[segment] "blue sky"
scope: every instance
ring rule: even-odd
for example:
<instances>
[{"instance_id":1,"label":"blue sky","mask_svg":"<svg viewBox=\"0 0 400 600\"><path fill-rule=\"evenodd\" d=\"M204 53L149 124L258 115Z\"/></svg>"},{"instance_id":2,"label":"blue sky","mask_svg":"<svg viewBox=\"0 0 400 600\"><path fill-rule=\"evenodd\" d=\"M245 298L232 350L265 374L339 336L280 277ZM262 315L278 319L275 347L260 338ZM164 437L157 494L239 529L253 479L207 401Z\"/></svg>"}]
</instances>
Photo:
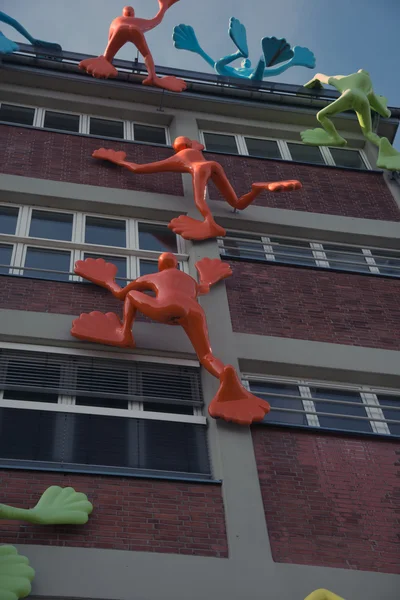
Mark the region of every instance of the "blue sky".
<instances>
[{"instance_id":1,"label":"blue sky","mask_svg":"<svg viewBox=\"0 0 400 600\"><path fill-rule=\"evenodd\" d=\"M264 0L181 0L168 11L162 24L146 36L156 64L199 71L213 72L201 58L189 52L175 50L171 40L173 27L181 23L192 25L204 49L215 59L232 51L233 45L228 35L228 22L232 15L246 24L251 58L255 61L260 57L260 41L263 36L272 35L285 38L293 45L308 46L314 53L318 62L315 72L298 66L273 79L289 83L305 83L317 71L332 75L352 73L360 68L367 69L371 74L376 92L389 98L389 106L400 106L400 55L399 48L400 0L381 0L377 2L370 0L282 0L271 2ZM92 54L101 54L106 44L109 22L120 13L124 3L118 0L84 0L79 3L69 0L0 0L0 8L21 22L35 37L58 42L67 50ZM132 0L137 16L152 17L158 9L157 0ZM133 46L126 46L118 56L131 61L136 55ZM0 29L11 39L23 41L10 27L0 23Z\"/></svg>"}]
</instances>

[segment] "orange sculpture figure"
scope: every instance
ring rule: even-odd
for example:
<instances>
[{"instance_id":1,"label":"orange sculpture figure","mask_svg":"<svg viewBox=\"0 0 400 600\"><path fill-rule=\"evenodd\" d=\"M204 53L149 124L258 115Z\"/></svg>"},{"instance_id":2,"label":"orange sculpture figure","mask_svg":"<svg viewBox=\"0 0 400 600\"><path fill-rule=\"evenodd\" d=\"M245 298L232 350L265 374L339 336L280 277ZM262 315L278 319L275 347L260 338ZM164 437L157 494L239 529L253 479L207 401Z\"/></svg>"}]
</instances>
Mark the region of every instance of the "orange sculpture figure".
<instances>
[{"instance_id":1,"label":"orange sculpture figure","mask_svg":"<svg viewBox=\"0 0 400 600\"><path fill-rule=\"evenodd\" d=\"M200 362L209 373L220 380L219 390L209 406L209 413L212 417L234 422L243 425L262 420L270 409L269 404L253 395L243 387L235 370L231 365L225 365L213 355L210 344L205 314L197 300L198 296L208 294L211 286L232 274L229 265L218 259L204 258L196 263L196 268L200 276L200 283L190 276L179 270L176 258L172 253L164 253L158 259L158 272L142 276L122 288L115 281L118 267L101 259L88 258L84 261L76 261L75 273L90 281L107 289L117 298L124 301L123 321L114 313L93 312L89 314L82 314L73 323L71 333L75 338L121 347L135 347L132 328L137 311L160 323L182 326L193 346ZM155 292L155 297L147 295L146 291Z\"/></svg>"},{"instance_id":2,"label":"orange sculpture figure","mask_svg":"<svg viewBox=\"0 0 400 600\"><path fill-rule=\"evenodd\" d=\"M118 73L113 65L112 61L119 50L128 42L133 43L142 55L148 71L148 77L142 81L144 85L156 86L174 92L180 92L187 88L184 81L172 76L161 78L156 75L154 62L145 38L144 34L160 24L166 11L179 0L159 0L159 11L153 19L146 19L136 18L134 9L129 6L124 7L122 15L112 21L109 31L109 40L104 54L96 58L90 58L80 62L79 67L97 78L117 77Z\"/></svg>"},{"instance_id":3,"label":"orange sculpture figure","mask_svg":"<svg viewBox=\"0 0 400 600\"><path fill-rule=\"evenodd\" d=\"M169 228L187 240L203 240L226 235L226 230L216 223L208 206L205 198L207 182L211 179L227 202L235 209L242 210L249 206L263 190L274 192L289 191L299 189L303 186L296 180L253 183L251 191L239 198L230 183L221 165L214 161L207 161L202 153L204 146L198 142L182 136L175 139L173 146L176 154L162 161L141 165L125 161L126 153L122 151L109 150L102 148L93 152L93 157L111 162L124 167L137 174L149 174L163 172L189 173L193 180L193 190L196 207L204 218L202 222L182 214L170 222Z\"/></svg>"}]
</instances>

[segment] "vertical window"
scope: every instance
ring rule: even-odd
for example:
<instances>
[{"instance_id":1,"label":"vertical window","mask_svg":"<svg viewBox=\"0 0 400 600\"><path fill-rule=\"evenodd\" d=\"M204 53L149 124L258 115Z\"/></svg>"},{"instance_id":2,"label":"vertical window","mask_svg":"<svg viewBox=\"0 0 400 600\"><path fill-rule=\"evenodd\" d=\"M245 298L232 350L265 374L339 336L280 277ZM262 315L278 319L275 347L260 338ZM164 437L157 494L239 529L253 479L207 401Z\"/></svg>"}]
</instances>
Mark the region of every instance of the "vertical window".
<instances>
[{"instance_id":1,"label":"vertical window","mask_svg":"<svg viewBox=\"0 0 400 600\"><path fill-rule=\"evenodd\" d=\"M122 139L124 138L124 125L122 121L115 121L96 118L90 117L90 134L103 137L108 137Z\"/></svg>"},{"instance_id":2,"label":"vertical window","mask_svg":"<svg viewBox=\"0 0 400 600\"><path fill-rule=\"evenodd\" d=\"M86 219L85 242L88 243L109 246L126 247L126 222L123 220L95 217L88 217Z\"/></svg>"},{"instance_id":3,"label":"vertical window","mask_svg":"<svg viewBox=\"0 0 400 600\"><path fill-rule=\"evenodd\" d=\"M73 240L72 239L73 215L39 210L33 210L32 215L29 233L30 238L31 237L69 241Z\"/></svg>"},{"instance_id":4,"label":"vertical window","mask_svg":"<svg viewBox=\"0 0 400 600\"><path fill-rule=\"evenodd\" d=\"M151 274L158 272L158 265L157 261L152 261L148 260L140 259L140 276Z\"/></svg>"},{"instance_id":5,"label":"vertical window","mask_svg":"<svg viewBox=\"0 0 400 600\"><path fill-rule=\"evenodd\" d=\"M61 251L49 249L28 247L26 251L25 268L23 274L28 277L64 281L69 281L70 261L70 252Z\"/></svg>"},{"instance_id":6,"label":"vertical window","mask_svg":"<svg viewBox=\"0 0 400 600\"><path fill-rule=\"evenodd\" d=\"M0 206L0 233L5 234L10 234L12 235L16 233L16 229L19 212L19 209L15 207Z\"/></svg>"},{"instance_id":7,"label":"vertical window","mask_svg":"<svg viewBox=\"0 0 400 600\"><path fill-rule=\"evenodd\" d=\"M147 223L138 223L139 235L139 248L143 250L148 250L160 252L167 252L177 253L177 241L176 236L173 232L169 230L167 226Z\"/></svg>"},{"instance_id":8,"label":"vertical window","mask_svg":"<svg viewBox=\"0 0 400 600\"><path fill-rule=\"evenodd\" d=\"M8 274L9 272L9 268L8 268L11 264L12 253L13 251L13 247L12 245L0 244L0 274Z\"/></svg>"},{"instance_id":9,"label":"vertical window","mask_svg":"<svg viewBox=\"0 0 400 600\"><path fill-rule=\"evenodd\" d=\"M376 394L385 419L396 421L399 423L388 423L389 430L392 435L396 435L400 436L400 397L392 396L393 395Z\"/></svg>"},{"instance_id":10,"label":"vertical window","mask_svg":"<svg viewBox=\"0 0 400 600\"><path fill-rule=\"evenodd\" d=\"M311 146L295 143L288 143L287 145L293 160L295 161L312 163L317 164L325 164L325 161L319 148L317 147Z\"/></svg>"},{"instance_id":11,"label":"vertical window","mask_svg":"<svg viewBox=\"0 0 400 600\"><path fill-rule=\"evenodd\" d=\"M54 129L59 130L73 132L79 132L80 119L80 115L75 115L64 113L55 112L46 110L45 115L44 124L44 128Z\"/></svg>"},{"instance_id":12,"label":"vertical window","mask_svg":"<svg viewBox=\"0 0 400 600\"><path fill-rule=\"evenodd\" d=\"M28 125L32 126L33 124L35 113L35 109L31 108L24 107L6 104L2 103L0 107L0 121L24 125Z\"/></svg>"},{"instance_id":13,"label":"vertical window","mask_svg":"<svg viewBox=\"0 0 400 600\"><path fill-rule=\"evenodd\" d=\"M336 165L343 167L348 167L356 169L366 170L367 169L366 165L363 160L359 151L355 150L351 150L339 148L329 148Z\"/></svg>"},{"instance_id":14,"label":"vertical window","mask_svg":"<svg viewBox=\"0 0 400 600\"><path fill-rule=\"evenodd\" d=\"M235 136L229 135L220 134L212 133L204 133L205 146L208 151L213 151L225 153L235 154L239 154Z\"/></svg>"},{"instance_id":15,"label":"vertical window","mask_svg":"<svg viewBox=\"0 0 400 600\"><path fill-rule=\"evenodd\" d=\"M248 152L250 156L260 157L265 158L272 159L281 158L281 154L278 145L276 141L253 138L245 137L245 140Z\"/></svg>"},{"instance_id":16,"label":"vertical window","mask_svg":"<svg viewBox=\"0 0 400 600\"><path fill-rule=\"evenodd\" d=\"M156 144L166 145L167 141L165 128L139 124L135 123L133 127L134 129L134 141L145 142Z\"/></svg>"}]
</instances>

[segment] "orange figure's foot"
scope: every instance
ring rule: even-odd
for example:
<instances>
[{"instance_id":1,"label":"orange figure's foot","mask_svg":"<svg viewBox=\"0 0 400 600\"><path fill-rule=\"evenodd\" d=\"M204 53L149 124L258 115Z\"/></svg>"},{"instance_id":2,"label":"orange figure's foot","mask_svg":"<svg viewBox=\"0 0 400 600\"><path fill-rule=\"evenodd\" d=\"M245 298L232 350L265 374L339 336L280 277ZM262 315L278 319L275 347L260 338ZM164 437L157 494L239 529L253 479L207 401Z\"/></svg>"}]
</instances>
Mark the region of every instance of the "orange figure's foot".
<instances>
[{"instance_id":1,"label":"orange figure's foot","mask_svg":"<svg viewBox=\"0 0 400 600\"><path fill-rule=\"evenodd\" d=\"M83 70L92 75L96 78L112 78L117 77L118 73L117 69L103 56L100 56L96 58L89 58L84 60L79 63L79 68Z\"/></svg>"},{"instance_id":2,"label":"orange figure's foot","mask_svg":"<svg viewBox=\"0 0 400 600\"><path fill-rule=\"evenodd\" d=\"M152 78L154 77L148 77L142 81L142 84L145 85L158 87L172 92L181 92L185 90L187 86L185 82L181 79L172 76L161 77Z\"/></svg>"},{"instance_id":3,"label":"orange figure's foot","mask_svg":"<svg viewBox=\"0 0 400 600\"><path fill-rule=\"evenodd\" d=\"M76 338L87 341L93 341L99 343L121 347L135 347L132 331L124 334L121 321L115 313L103 313L96 311L89 314L84 313L77 319L73 321L71 333Z\"/></svg>"},{"instance_id":4,"label":"orange figure's foot","mask_svg":"<svg viewBox=\"0 0 400 600\"><path fill-rule=\"evenodd\" d=\"M113 163L117 164L121 164L125 161L126 157L126 153L123 151L116 151L109 149L101 148L96 150L92 153L92 157L99 159L106 160Z\"/></svg>"},{"instance_id":5,"label":"orange figure's foot","mask_svg":"<svg viewBox=\"0 0 400 600\"><path fill-rule=\"evenodd\" d=\"M216 224L215 221L200 221L184 215L181 215L170 222L168 226L173 232L180 235L187 240L194 240L199 241L226 235L226 230L222 227Z\"/></svg>"},{"instance_id":6,"label":"orange figure's foot","mask_svg":"<svg viewBox=\"0 0 400 600\"><path fill-rule=\"evenodd\" d=\"M257 189L258 188L265 189L271 192L285 192L297 190L302 188L301 182L296 180L289 180L285 181L281 181L268 183L256 183L252 186Z\"/></svg>"},{"instance_id":7,"label":"orange figure's foot","mask_svg":"<svg viewBox=\"0 0 400 600\"><path fill-rule=\"evenodd\" d=\"M107 286L113 285L118 269L113 263L107 263L104 259L98 258L100 259L87 258L85 261L78 260L75 265L75 273L80 276L98 285Z\"/></svg>"},{"instance_id":8,"label":"orange figure's foot","mask_svg":"<svg viewBox=\"0 0 400 600\"><path fill-rule=\"evenodd\" d=\"M218 391L211 403L208 410L211 417L216 418L220 418L226 421L230 421L242 425L249 425L255 422L260 422L270 410L269 403L258 398L244 388L235 370L231 365L226 366L220 379L221 383Z\"/></svg>"}]
</instances>

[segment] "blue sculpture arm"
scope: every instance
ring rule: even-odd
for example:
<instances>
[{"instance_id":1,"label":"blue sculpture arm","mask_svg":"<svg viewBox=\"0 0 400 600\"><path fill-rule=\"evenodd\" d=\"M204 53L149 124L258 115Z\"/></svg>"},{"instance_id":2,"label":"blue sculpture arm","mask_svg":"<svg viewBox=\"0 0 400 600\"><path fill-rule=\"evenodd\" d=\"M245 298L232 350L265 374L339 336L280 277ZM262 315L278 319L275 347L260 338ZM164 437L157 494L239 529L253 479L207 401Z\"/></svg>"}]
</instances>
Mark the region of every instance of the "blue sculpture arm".
<instances>
[{"instance_id":1,"label":"blue sculpture arm","mask_svg":"<svg viewBox=\"0 0 400 600\"><path fill-rule=\"evenodd\" d=\"M11 26L12 27L27 39L32 44L34 43L34 39L24 27L17 21L8 15L1 11L0 12L0 21L5 23Z\"/></svg>"},{"instance_id":2,"label":"blue sculpture arm","mask_svg":"<svg viewBox=\"0 0 400 600\"><path fill-rule=\"evenodd\" d=\"M57 51L63 50L59 44L43 41L32 37L28 31L17 21L5 13L0 10L0 22L3 22L12 27L29 41L32 45ZM9 54L18 49L18 44L8 39L5 35L0 32L0 54Z\"/></svg>"},{"instance_id":3,"label":"blue sculpture arm","mask_svg":"<svg viewBox=\"0 0 400 600\"><path fill-rule=\"evenodd\" d=\"M174 46L178 49L182 49L190 51L198 54L214 69L215 65L215 61L203 50L198 41L193 28L188 25L181 24L175 27L173 33L173 38Z\"/></svg>"}]
</instances>

